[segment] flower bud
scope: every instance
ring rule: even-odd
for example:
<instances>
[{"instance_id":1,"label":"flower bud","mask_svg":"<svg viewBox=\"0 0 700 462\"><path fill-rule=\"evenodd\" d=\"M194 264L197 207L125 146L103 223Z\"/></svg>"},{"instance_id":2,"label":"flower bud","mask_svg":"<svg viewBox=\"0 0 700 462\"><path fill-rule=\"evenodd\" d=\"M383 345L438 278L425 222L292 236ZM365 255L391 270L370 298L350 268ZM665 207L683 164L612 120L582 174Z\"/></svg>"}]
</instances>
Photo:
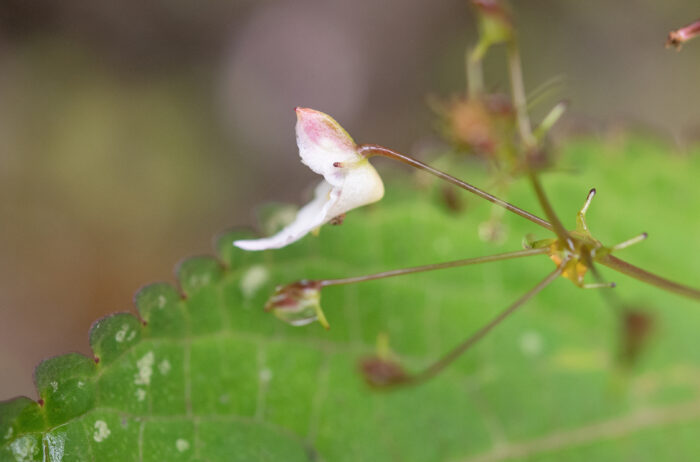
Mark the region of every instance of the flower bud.
<instances>
[{"instance_id":1,"label":"flower bud","mask_svg":"<svg viewBox=\"0 0 700 462\"><path fill-rule=\"evenodd\" d=\"M683 44L693 38L700 36L700 20L695 21L695 22L677 30L671 31L668 36L666 44L667 48L672 46L679 50L680 50L682 45Z\"/></svg>"},{"instance_id":2,"label":"flower bud","mask_svg":"<svg viewBox=\"0 0 700 462\"><path fill-rule=\"evenodd\" d=\"M386 387L394 385L398 385L406 382L409 377L401 365L395 361L377 356L373 356L362 359L359 364L359 369L365 380L370 386L377 387Z\"/></svg>"},{"instance_id":3,"label":"flower bud","mask_svg":"<svg viewBox=\"0 0 700 462\"><path fill-rule=\"evenodd\" d=\"M283 286L278 286L274 293L265 305L265 311L271 311L276 317L289 324L295 326L303 326L315 321L318 321L325 329L329 329L329 325L321 308L320 303L320 297L321 285L319 281L313 281L304 280Z\"/></svg>"}]
</instances>

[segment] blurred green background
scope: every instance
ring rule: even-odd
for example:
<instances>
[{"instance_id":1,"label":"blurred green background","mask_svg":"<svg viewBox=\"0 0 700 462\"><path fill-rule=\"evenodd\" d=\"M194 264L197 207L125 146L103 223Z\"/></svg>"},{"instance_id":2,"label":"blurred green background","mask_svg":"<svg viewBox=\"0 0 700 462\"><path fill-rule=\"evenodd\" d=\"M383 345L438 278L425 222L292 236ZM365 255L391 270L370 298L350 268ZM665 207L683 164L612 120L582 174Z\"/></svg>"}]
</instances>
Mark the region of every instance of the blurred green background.
<instances>
[{"instance_id":1,"label":"blurred green background","mask_svg":"<svg viewBox=\"0 0 700 462\"><path fill-rule=\"evenodd\" d=\"M434 116L425 100L431 95L443 98L463 92L465 46L475 38L474 22L467 1L266 1L196 2L150 1L0 0L0 333L0 400L33 392L32 369L41 358L70 351L88 352L87 333L90 323L107 312L130 310L132 293L144 283L171 278L173 264L186 255L210 252L211 237L227 227L252 223L255 204L271 200L300 202L314 175L299 164L294 139L294 106L309 106L332 114L361 142L376 142L415 154L436 143ZM666 32L700 16L697 2L634 0L624 2L539 0L514 4L529 91L556 77L540 111L562 98L571 101L571 111L559 129L560 136L576 132L600 137L621 128L650 131L667 139L670 149L680 149L700 136L700 44L690 44L679 54L663 48ZM498 51L486 61L487 87L505 90L508 83Z\"/></svg>"}]
</instances>

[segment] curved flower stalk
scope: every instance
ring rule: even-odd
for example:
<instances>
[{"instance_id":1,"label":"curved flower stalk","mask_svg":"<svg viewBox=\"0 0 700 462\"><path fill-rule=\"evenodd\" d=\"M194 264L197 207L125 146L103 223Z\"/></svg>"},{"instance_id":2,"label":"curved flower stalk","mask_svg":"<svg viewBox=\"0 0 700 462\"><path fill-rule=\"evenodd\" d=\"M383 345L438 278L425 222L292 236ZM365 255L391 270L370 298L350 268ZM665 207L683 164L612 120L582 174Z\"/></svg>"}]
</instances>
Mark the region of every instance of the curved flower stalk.
<instances>
[{"instance_id":1,"label":"curved flower stalk","mask_svg":"<svg viewBox=\"0 0 700 462\"><path fill-rule=\"evenodd\" d=\"M329 222L341 221L345 213L355 208L378 201L383 197L384 191L382 180L366 158L359 152L356 144L344 129L330 116L322 112L306 108L297 108L296 138L302 162L315 172L323 176L324 180L315 188L313 200L299 210L293 222L276 234L266 238L251 240L240 240L233 243L238 247L252 251L281 248L300 239L310 232Z\"/></svg>"}]
</instances>

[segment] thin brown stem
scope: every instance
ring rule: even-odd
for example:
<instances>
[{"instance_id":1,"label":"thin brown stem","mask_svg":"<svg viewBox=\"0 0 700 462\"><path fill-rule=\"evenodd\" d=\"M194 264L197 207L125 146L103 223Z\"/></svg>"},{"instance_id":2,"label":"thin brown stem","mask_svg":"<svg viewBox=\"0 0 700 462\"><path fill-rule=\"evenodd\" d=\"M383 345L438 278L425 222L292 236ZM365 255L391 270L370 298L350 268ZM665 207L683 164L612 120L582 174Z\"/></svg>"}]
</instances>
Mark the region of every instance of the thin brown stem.
<instances>
[{"instance_id":1,"label":"thin brown stem","mask_svg":"<svg viewBox=\"0 0 700 462\"><path fill-rule=\"evenodd\" d=\"M507 50L508 58L508 63L512 92L513 103L515 108L519 132L526 149L534 148L536 144L536 140L532 132L531 126L527 111L527 101L524 84L521 61L517 43L514 39L509 42Z\"/></svg>"},{"instance_id":2,"label":"thin brown stem","mask_svg":"<svg viewBox=\"0 0 700 462\"><path fill-rule=\"evenodd\" d=\"M399 383L399 385L412 385L426 381L437 375L470 348L484 337L494 328L502 322L533 297L560 276L566 263L564 261L556 270L551 273L534 287L498 315L487 324L474 333L436 362L421 372L410 377L404 381Z\"/></svg>"},{"instance_id":3,"label":"thin brown stem","mask_svg":"<svg viewBox=\"0 0 700 462\"><path fill-rule=\"evenodd\" d=\"M607 255L596 261L602 264L621 273L625 274L648 284L653 285L664 290L695 300L700 300L700 290L674 282L635 266L611 255Z\"/></svg>"},{"instance_id":4,"label":"thin brown stem","mask_svg":"<svg viewBox=\"0 0 700 462\"><path fill-rule=\"evenodd\" d=\"M382 146L373 144L358 145L358 152L362 155L367 157L374 156L380 156L400 161L411 166L428 172L447 182L466 190L488 201L514 213L548 230L553 230L552 225L545 220L496 197L474 186L413 158L398 152Z\"/></svg>"},{"instance_id":5,"label":"thin brown stem","mask_svg":"<svg viewBox=\"0 0 700 462\"><path fill-rule=\"evenodd\" d=\"M553 226L553 230L561 242L567 246L569 250L574 251L574 242L556 214L537 176L532 171L529 175L531 183L536 193L539 202L545 213L545 215L550 221Z\"/></svg>"},{"instance_id":6,"label":"thin brown stem","mask_svg":"<svg viewBox=\"0 0 700 462\"><path fill-rule=\"evenodd\" d=\"M548 253L550 249L544 248L539 249L528 249L487 256L464 259L453 261L387 271L362 276L334 279L323 280L319 281L321 287L349 284L374 280L416 273L471 265L524 257Z\"/></svg>"}]
</instances>

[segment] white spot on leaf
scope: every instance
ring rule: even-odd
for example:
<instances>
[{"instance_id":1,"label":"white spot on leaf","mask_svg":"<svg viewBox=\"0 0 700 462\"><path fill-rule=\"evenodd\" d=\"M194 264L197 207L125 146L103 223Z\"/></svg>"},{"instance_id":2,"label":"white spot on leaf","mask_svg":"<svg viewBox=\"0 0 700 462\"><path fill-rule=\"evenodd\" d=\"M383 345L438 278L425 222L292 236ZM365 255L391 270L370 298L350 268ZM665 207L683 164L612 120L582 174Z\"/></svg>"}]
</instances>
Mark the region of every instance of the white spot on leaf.
<instances>
[{"instance_id":1,"label":"white spot on leaf","mask_svg":"<svg viewBox=\"0 0 700 462\"><path fill-rule=\"evenodd\" d=\"M94 425L95 431L93 434L93 439L97 442L101 442L105 440L111 433L106 422L102 420L97 420Z\"/></svg>"},{"instance_id":2,"label":"white spot on leaf","mask_svg":"<svg viewBox=\"0 0 700 462\"><path fill-rule=\"evenodd\" d=\"M259 380L264 383L268 383L271 379L273 374L271 370L267 368L266 368L259 370Z\"/></svg>"},{"instance_id":3,"label":"white spot on leaf","mask_svg":"<svg viewBox=\"0 0 700 462\"><path fill-rule=\"evenodd\" d=\"M150 385L151 376L153 371L153 365L155 360L153 352L151 350L135 363L139 371L134 375L134 384L139 385Z\"/></svg>"},{"instance_id":4,"label":"white spot on leaf","mask_svg":"<svg viewBox=\"0 0 700 462\"><path fill-rule=\"evenodd\" d=\"M528 331L523 333L520 337L519 342L520 348L523 354L532 357L537 356L542 353L543 347L543 341L542 336L538 333L534 331Z\"/></svg>"},{"instance_id":5,"label":"white spot on leaf","mask_svg":"<svg viewBox=\"0 0 700 462\"><path fill-rule=\"evenodd\" d=\"M120 330L116 332L115 336L115 340L119 343L121 343L125 340L127 332L129 331L129 327L128 324L123 324L120 329Z\"/></svg>"},{"instance_id":6,"label":"white spot on leaf","mask_svg":"<svg viewBox=\"0 0 700 462\"><path fill-rule=\"evenodd\" d=\"M38 452L38 446L36 440L29 436L24 436L14 441L9 445L16 462L29 462L33 460L33 456Z\"/></svg>"},{"instance_id":7,"label":"white spot on leaf","mask_svg":"<svg viewBox=\"0 0 700 462\"><path fill-rule=\"evenodd\" d=\"M167 359L165 359L158 364L158 368L160 372L162 375L166 375L171 369L171 365Z\"/></svg>"},{"instance_id":8,"label":"white spot on leaf","mask_svg":"<svg viewBox=\"0 0 700 462\"><path fill-rule=\"evenodd\" d=\"M190 446L189 442L184 439L180 438L176 440L175 444L176 448L179 452L183 452L188 450Z\"/></svg>"},{"instance_id":9,"label":"white spot on leaf","mask_svg":"<svg viewBox=\"0 0 700 462\"><path fill-rule=\"evenodd\" d=\"M163 295L159 295L157 301L157 305L159 309L161 309L165 307L167 301L165 296Z\"/></svg>"},{"instance_id":10,"label":"white spot on leaf","mask_svg":"<svg viewBox=\"0 0 700 462\"><path fill-rule=\"evenodd\" d=\"M210 284L211 278L209 274L204 274L200 275L194 275L190 276L189 281L189 285L194 288L200 288Z\"/></svg>"},{"instance_id":11,"label":"white spot on leaf","mask_svg":"<svg viewBox=\"0 0 700 462\"><path fill-rule=\"evenodd\" d=\"M77 387L81 389L84 387L85 383L82 381L78 381L77 383Z\"/></svg>"},{"instance_id":12,"label":"white spot on leaf","mask_svg":"<svg viewBox=\"0 0 700 462\"><path fill-rule=\"evenodd\" d=\"M13 434L13 427L9 427L5 435L4 434L4 439L7 440L11 438Z\"/></svg>"},{"instance_id":13,"label":"white spot on leaf","mask_svg":"<svg viewBox=\"0 0 700 462\"><path fill-rule=\"evenodd\" d=\"M55 434L49 433L45 435L45 439L49 454L49 462L61 462L63 459L65 444L65 440L66 438L65 433L61 433Z\"/></svg>"},{"instance_id":14,"label":"white spot on leaf","mask_svg":"<svg viewBox=\"0 0 700 462\"><path fill-rule=\"evenodd\" d=\"M454 245L450 239L446 237L442 236L433 240L432 245L433 249L439 254L444 255L449 255L453 250Z\"/></svg>"},{"instance_id":15,"label":"white spot on leaf","mask_svg":"<svg viewBox=\"0 0 700 462\"><path fill-rule=\"evenodd\" d=\"M145 398L147 393L146 392L144 389L140 388L138 388L137 390L136 388L135 395L136 397L139 402L144 401Z\"/></svg>"},{"instance_id":16,"label":"white spot on leaf","mask_svg":"<svg viewBox=\"0 0 700 462\"><path fill-rule=\"evenodd\" d=\"M245 298L250 298L269 280L269 272L261 265L257 265L252 267L244 273L241 279L240 284L241 291Z\"/></svg>"},{"instance_id":17,"label":"white spot on leaf","mask_svg":"<svg viewBox=\"0 0 700 462\"><path fill-rule=\"evenodd\" d=\"M50 384L53 390L53 392L56 392L58 388L58 384L57 381L51 381Z\"/></svg>"}]
</instances>

